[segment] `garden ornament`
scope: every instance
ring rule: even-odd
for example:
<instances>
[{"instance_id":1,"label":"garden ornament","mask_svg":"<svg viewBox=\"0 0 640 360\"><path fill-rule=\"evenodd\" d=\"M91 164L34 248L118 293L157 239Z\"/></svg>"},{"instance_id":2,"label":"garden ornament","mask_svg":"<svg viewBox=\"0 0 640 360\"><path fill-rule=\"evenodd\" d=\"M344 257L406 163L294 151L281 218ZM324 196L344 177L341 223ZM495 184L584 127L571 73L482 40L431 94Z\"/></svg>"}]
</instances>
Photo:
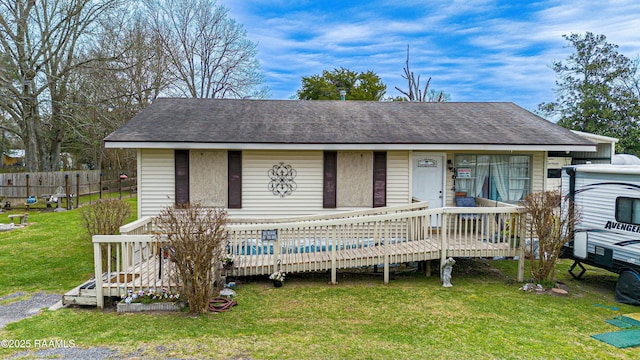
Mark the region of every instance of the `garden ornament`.
<instances>
[{"instance_id":1,"label":"garden ornament","mask_svg":"<svg viewBox=\"0 0 640 360\"><path fill-rule=\"evenodd\" d=\"M456 261L451 257L450 257L446 259L446 260L442 270L442 277L443 287L452 287L451 280L452 268Z\"/></svg>"}]
</instances>

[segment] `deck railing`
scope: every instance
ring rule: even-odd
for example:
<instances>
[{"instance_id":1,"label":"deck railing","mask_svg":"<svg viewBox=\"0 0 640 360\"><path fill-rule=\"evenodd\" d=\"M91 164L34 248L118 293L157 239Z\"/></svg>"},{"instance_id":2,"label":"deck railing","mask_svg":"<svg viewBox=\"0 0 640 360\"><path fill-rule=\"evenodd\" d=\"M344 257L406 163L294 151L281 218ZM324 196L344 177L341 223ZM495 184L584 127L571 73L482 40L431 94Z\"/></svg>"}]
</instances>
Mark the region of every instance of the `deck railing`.
<instances>
[{"instance_id":1,"label":"deck railing","mask_svg":"<svg viewBox=\"0 0 640 360\"><path fill-rule=\"evenodd\" d=\"M331 281L335 283L338 269L381 265L384 270L384 283L389 282L389 265L409 262L441 259L441 266L448 257L520 257L520 267L523 272L524 246L524 218L520 207L492 202L491 206L479 206L475 208L459 208L453 207L432 209L403 207L399 209L386 209L372 215L365 211L349 215L342 213L334 217L320 216L264 222L253 219L245 221L232 221L226 226L228 234L227 252L234 260L234 276L268 275L278 269L289 273L331 270ZM147 218L124 226L120 231L125 235L93 236L98 307L102 305L102 296L118 296L129 289L134 291L175 286L175 278L171 276L172 266L166 255L168 244L153 237L153 219ZM522 282L523 274L519 270L518 278Z\"/></svg>"},{"instance_id":2,"label":"deck railing","mask_svg":"<svg viewBox=\"0 0 640 360\"><path fill-rule=\"evenodd\" d=\"M167 240L158 240L152 235L93 235L95 283L98 305L102 307L103 297L119 296L126 294L128 290L135 291L153 289L159 290L165 288L170 291L177 286L173 267L171 263L169 254L170 248Z\"/></svg>"}]
</instances>

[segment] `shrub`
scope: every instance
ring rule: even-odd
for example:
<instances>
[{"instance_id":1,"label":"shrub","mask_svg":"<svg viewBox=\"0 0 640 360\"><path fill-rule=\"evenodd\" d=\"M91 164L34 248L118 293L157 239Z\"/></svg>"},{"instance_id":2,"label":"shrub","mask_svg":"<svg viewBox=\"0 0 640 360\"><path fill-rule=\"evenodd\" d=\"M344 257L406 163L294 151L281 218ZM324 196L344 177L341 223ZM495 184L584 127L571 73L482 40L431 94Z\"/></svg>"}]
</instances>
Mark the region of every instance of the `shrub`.
<instances>
[{"instance_id":1,"label":"shrub","mask_svg":"<svg viewBox=\"0 0 640 360\"><path fill-rule=\"evenodd\" d=\"M130 205L124 201L116 199L100 199L97 203L87 207L82 207L81 212L82 218L85 225L90 236L97 235L113 235L118 234L120 225L121 227L129 215L131 211Z\"/></svg>"},{"instance_id":2,"label":"shrub","mask_svg":"<svg viewBox=\"0 0 640 360\"><path fill-rule=\"evenodd\" d=\"M572 230L580 217L580 212L575 209L569 198L562 198L559 190L530 193L521 203L529 217L532 230L537 237L538 241L539 257L531 256L531 273L534 280L538 282L550 279L554 273L556 263L562 250L563 245L571 239ZM532 240L530 244L532 255L534 245Z\"/></svg>"},{"instance_id":3,"label":"shrub","mask_svg":"<svg viewBox=\"0 0 640 360\"><path fill-rule=\"evenodd\" d=\"M207 311L209 302L213 294L215 280L219 277L219 265L223 257L224 247L227 241L227 234L223 226L227 223L227 216L225 211L220 209L204 208L198 203L174 206L162 210L155 220L158 230L154 236L160 242L168 240L172 249L172 259L176 266L181 296L185 297L188 302L190 313L203 313Z\"/></svg>"},{"instance_id":4,"label":"shrub","mask_svg":"<svg viewBox=\"0 0 640 360\"><path fill-rule=\"evenodd\" d=\"M119 227L123 225L131 211L130 205L124 201L116 199L102 199L90 206L81 208L81 215L89 236L98 235L115 235L119 233ZM102 244L102 255L103 271L107 271L107 259L109 255L105 244ZM112 248L111 260L116 260L115 248Z\"/></svg>"}]
</instances>

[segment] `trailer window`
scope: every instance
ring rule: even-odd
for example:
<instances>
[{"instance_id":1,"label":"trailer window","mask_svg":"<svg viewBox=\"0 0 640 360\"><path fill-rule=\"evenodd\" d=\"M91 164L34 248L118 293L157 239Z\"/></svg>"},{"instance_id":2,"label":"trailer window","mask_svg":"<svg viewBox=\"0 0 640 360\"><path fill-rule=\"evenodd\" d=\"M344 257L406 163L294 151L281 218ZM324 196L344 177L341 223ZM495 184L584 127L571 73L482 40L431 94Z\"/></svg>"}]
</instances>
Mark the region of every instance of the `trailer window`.
<instances>
[{"instance_id":1,"label":"trailer window","mask_svg":"<svg viewBox=\"0 0 640 360\"><path fill-rule=\"evenodd\" d=\"M640 225L640 199L636 198L618 197L616 200L616 206L615 213L616 221L620 222Z\"/></svg>"}]
</instances>

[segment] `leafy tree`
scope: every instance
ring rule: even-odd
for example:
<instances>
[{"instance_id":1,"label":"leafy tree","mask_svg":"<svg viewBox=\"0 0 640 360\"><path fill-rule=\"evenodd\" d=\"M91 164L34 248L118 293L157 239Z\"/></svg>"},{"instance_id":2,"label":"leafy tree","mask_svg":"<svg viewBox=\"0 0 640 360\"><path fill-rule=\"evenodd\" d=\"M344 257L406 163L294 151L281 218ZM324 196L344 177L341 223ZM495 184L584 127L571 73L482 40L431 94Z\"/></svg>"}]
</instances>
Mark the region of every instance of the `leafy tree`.
<instances>
[{"instance_id":1,"label":"leafy tree","mask_svg":"<svg viewBox=\"0 0 640 360\"><path fill-rule=\"evenodd\" d=\"M298 98L304 100L340 100L341 96L340 91L346 91L345 99L352 100L377 101L382 99L386 91L386 86L378 76L372 71L357 73L342 67L332 71L324 70L322 75L315 75L302 78L302 88L297 91Z\"/></svg>"},{"instance_id":2,"label":"leafy tree","mask_svg":"<svg viewBox=\"0 0 640 360\"><path fill-rule=\"evenodd\" d=\"M584 35L576 34L563 36L575 50L565 61L554 62L553 69L557 75L555 92L556 102L543 103L538 106L538 111L541 115L558 120L559 125L571 129L619 138L617 152L622 152L640 154L640 145L637 140L640 130L637 120L640 113L638 94L634 94L631 80L634 76L634 68L631 61L617 51L618 46L607 42L605 36L588 32Z\"/></svg>"}]
</instances>

